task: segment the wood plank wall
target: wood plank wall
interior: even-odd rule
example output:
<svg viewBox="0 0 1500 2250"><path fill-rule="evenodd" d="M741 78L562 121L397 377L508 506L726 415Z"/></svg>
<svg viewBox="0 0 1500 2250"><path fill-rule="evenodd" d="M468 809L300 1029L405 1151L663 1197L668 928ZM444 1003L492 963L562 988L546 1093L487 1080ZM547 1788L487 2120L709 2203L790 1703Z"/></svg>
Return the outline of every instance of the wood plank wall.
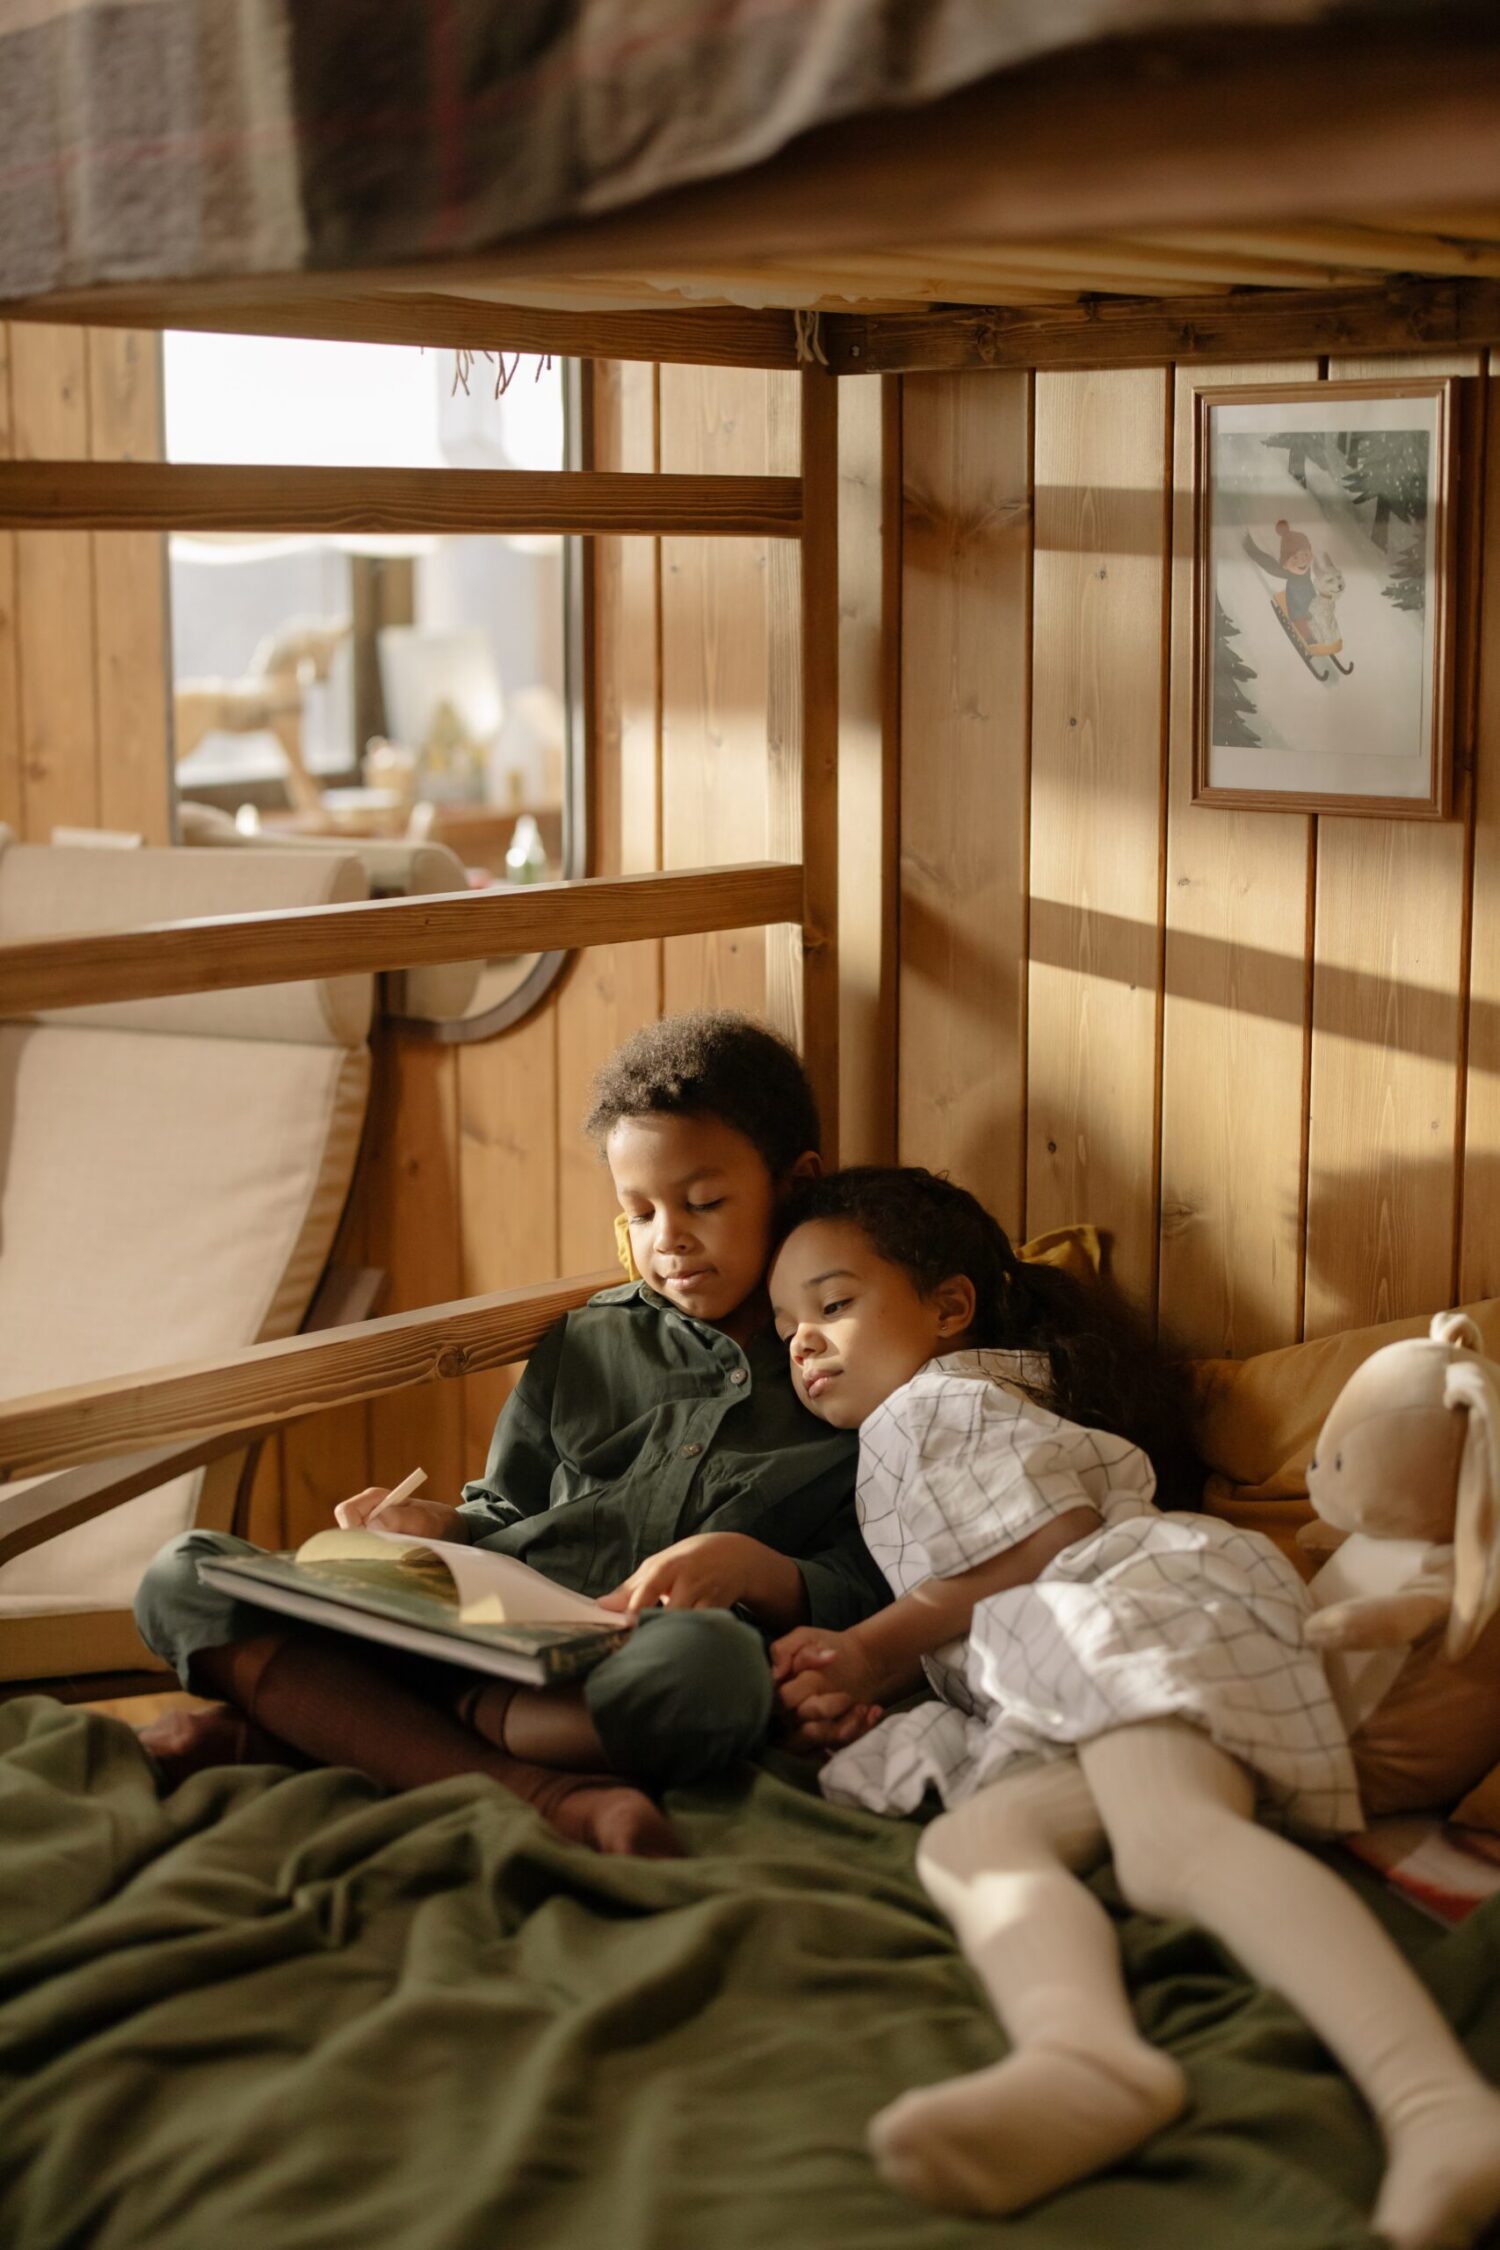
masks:
<svg viewBox="0 0 1500 2250"><path fill-rule="evenodd" d="M551 999L513 1030L485 1043L443 1047L385 1033L377 1044L375 1097L343 1254L389 1273L388 1311L609 1265L614 1204L605 1170L580 1130L594 1070L626 1036L670 1007L764 1004L767 933L758 931L591 949L573 959ZM594 557L594 813L591 872L624 873L738 861L765 851L768 678L773 664L765 597L768 541L599 540ZM266 1450L254 1498L252 1537L293 1541L325 1522L333 1500L369 1481L390 1482L420 1462L437 1497L481 1470L496 1416L519 1371L504 1368L309 1419ZM602 362L592 375L595 464L620 469L764 470L769 456L772 407L795 423L795 377Z"/></svg>
<svg viewBox="0 0 1500 2250"><path fill-rule="evenodd" d="M46 841L56 825L102 826L165 843L169 834L169 791L165 747L168 653L166 634L165 541L155 533L0 533L0 819L24 839ZM156 459L161 455L162 406L157 338L128 331L0 324L0 458Z"/></svg>
<svg viewBox="0 0 1500 2250"><path fill-rule="evenodd" d="M1178 1349L1235 1355L1500 1290L1500 657L1481 661L1500 635L1500 354L1437 359L905 378L903 400L898 1079L900 1158L951 1169L1024 1233L1086 1217L1110 1232L1118 1281ZM1201 385L1427 371L1464 377L1460 470L1458 818L1444 826L1196 808L1189 803L1193 396Z"/></svg>

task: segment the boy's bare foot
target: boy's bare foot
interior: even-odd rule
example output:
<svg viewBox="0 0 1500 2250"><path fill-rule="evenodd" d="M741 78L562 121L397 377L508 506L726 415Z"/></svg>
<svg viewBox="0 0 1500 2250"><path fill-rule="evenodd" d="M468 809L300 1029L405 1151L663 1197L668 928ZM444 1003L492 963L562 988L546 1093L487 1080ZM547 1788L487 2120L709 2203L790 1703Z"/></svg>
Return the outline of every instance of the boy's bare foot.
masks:
<svg viewBox="0 0 1500 2250"><path fill-rule="evenodd" d="M137 1740L150 1759L157 1777L159 1795L169 1795L192 1775L215 1766L256 1764L303 1765L298 1753L228 1704L216 1702L198 1710L171 1709L137 1732Z"/></svg>
<svg viewBox="0 0 1500 2250"><path fill-rule="evenodd" d="M583 1776L560 1772L524 1790L525 1799L560 1834L604 1854L659 1859L684 1857L686 1850L670 1822L644 1793L610 1775Z"/></svg>

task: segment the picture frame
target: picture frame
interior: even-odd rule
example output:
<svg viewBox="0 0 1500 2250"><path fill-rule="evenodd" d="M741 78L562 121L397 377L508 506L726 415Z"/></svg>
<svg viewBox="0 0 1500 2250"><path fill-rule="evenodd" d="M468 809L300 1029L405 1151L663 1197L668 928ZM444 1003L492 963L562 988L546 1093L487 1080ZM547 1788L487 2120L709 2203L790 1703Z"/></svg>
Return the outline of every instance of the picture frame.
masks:
<svg viewBox="0 0 1500 2250"><path fill-rule="evenodd" d="M1193 803L1228 807L1436 820L1451 817L1454 647L1456 378L1447 377L1205 388L1197 395L1194 453Z"/></svg>

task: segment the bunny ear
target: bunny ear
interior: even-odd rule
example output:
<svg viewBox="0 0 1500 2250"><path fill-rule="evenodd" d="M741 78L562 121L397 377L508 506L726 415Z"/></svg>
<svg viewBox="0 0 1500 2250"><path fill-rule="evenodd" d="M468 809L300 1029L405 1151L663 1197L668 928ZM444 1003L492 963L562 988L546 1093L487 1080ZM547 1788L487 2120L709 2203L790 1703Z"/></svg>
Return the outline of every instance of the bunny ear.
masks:
<svg viewBox="0 0 1500 2250"><path fill-rule="evenodd" d="M1443 1403L1453 1409L1467 1409L1467 1429L1460 1461L1454 1535L1454 1586L1444 1652L1455 1661L1468 1653L1500 1607L1500 1390L1487 1363L1479 1359L1455 1362L1447 1371Z"/></svg>
<svg viewBox="0 0 1500 2250"><path fill-rule="evenodd" d="M1483 1348L1483 1339L1477 1323L1463 1312L1449 1311L1435 1315L1430 1323L1429 1336L1430 1340L1479 1353Z"/></svg>

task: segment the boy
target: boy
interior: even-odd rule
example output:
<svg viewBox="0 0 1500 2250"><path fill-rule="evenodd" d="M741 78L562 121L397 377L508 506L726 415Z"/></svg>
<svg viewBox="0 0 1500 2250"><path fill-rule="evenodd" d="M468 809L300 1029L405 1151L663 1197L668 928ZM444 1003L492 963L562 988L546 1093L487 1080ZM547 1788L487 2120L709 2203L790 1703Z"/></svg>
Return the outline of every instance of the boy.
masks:
<svg viewBox="0 0 1500 2250"><path fill-rule="evenodd" d="M603 1292L544 1337L500 1417L484 1477L466 1487L461 1506L412 1498L382 1518L382 1528L464 1540L517 1554L561 1583L648 1616L578 1689L524 1690L445 1667L372 1657L339 1636L268 1626L266 1614L201 1586L196 1561L245 1546L223 1534L188 1532L152 1563L136 1601L142 1634L196 1690L222 1696L262 1732L227 1714L164 1723L143 1738L171 1779L214 1756L268 1754L264 1733L322 1763L352 1763L394 1788L476 1769L504 1782L568 1834L604 1850L670 1853L676 1840L647 1798L615 1777L656 1787L693 1780L761 1747L774 1705L764 1640L804 1623L836 1628L856 1622L888 1598L861 1540L852 1502L856 1439L824 1427L797 1399L770 1321L764 1278L776 1205L793 1180L818 1171L818 1115L799 1061L775 1036L738 1015L708 1014L670 1018L637 1034L600 1073L587 1128L609 1162L640 1279ZM361 1523L385 1496L374 1487L340 1506L341 1521Z"/></svg>

